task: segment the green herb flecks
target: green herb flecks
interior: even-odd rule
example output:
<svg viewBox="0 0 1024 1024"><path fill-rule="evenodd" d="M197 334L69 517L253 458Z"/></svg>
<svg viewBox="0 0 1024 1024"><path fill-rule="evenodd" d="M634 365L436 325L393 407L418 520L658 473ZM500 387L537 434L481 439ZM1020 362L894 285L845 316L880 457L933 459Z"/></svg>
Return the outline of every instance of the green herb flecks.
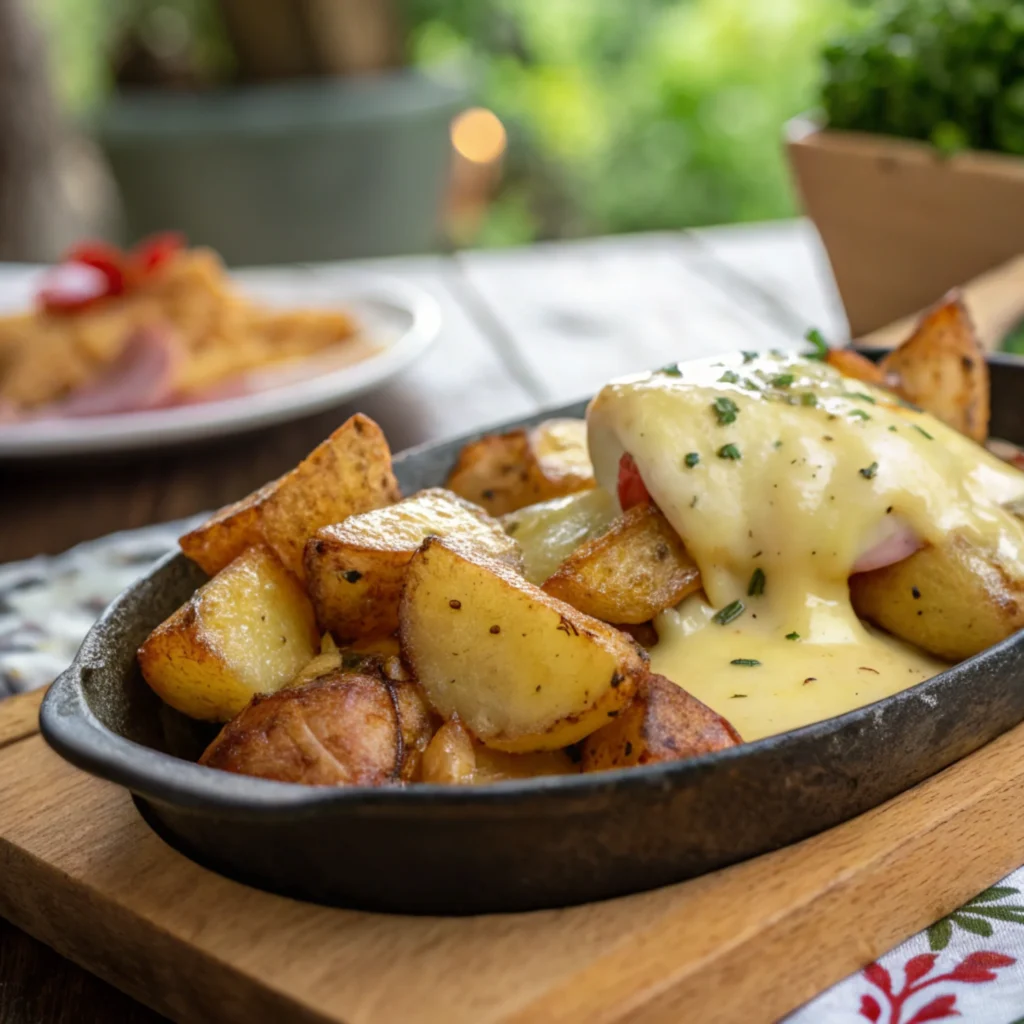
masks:
<svg viewBox="0 0 1024 1024"><path fill-rule="evenodd" d="M712 402L712 406L718 421L719 425L726 425L735 422L739 410L737 405L730 399L721 395Z"/></svg>
<svg viewBox="0 0 1024 1024"><path fill-rule="evenodd" d="M736 445L730 443L721 447L716 453L720 458L732 460L738 460L742 457L740 451Z"/></svg>
<svg viewBox="0 0 1024 1024"><path fill-rule="evenodd" d="M685 465L689 468L692 468L698 465L700 461L700 455L696 452L690 452L685 455L684 460Z"/></svg>
<svg viewBox="0 0 1024 1024"><path fill-rule="evenodd" d="M729 624L742 615L745 610L745 604L740 600L735 600L718 611L713 617L713 621L718 624L723 626Z"/></svg>
<svg viewBox="0 0 1024 1024"><path fill-rule="evenodd" d="M731 665L746 667L757 667L761 665L760 661L756 659L746 658L737 658L730 661ZM744 696L736 694L732 696Z"/></svg>
<svg viewBox="0 0 1024 1024"><path fill-rule="evenodd" d="M795 381L795 376L790 373L785 373L774 376L769 382L773 387L780 388L788 388Z"/></svg>
<svg viewBox="0 0 1024 1024"><path fill-rule="evenodd" d="M847 392L847 397L868 402L873 405L877 403L875 398L867 394L859 392Z"/></svg>
<svg viewBox="0 0 1024 1024"><path fill-rule="evenodd" d="M765 574L761 568L756 568L753 573L749 582L748 589L748 596L761 596L764 592L766 579Z"/></svg>
<svg viewBox="0 0 1024 1024"><path fill-rule="evenodd" d="M800 639L800 634L795 631L788 633L784 638L791 641L796 641Z"/></svg>
<svg viewBox="0 0 1024 1024"><path fill-rule="evenodd" d="M758 354L756 351L751 351L745 350L741 352L743 363L747 364L753 361L757 358Z"/></svg>
<svg viewBox="0 0 1024 1024"><path fill-rule="evenodd" d="M848 415L859 418L866 421L871 419L870 415L864 411L858 408L848 410Z"/></svg>
<svg viewBox="0 0 1024 1024"><path fill-rule="evenodd" d="M817 405L818 401L817 395L812 392L805 392L800 395L800 405L808 407L813 407Z"/></svg>
<svg viewBox="0 0 1024 1024"><path fill-rule="evenodd" d="M808 354L807 358L820 360L822 361L826 360L829 352L829 347L821 331L816 328L811 328L806 332L805 339L814 347L814 351Z"/></svg>
<svg viewBox="0 0 1024 1024"><path fill-rule="evenodd" d="M682 372L679 367L678 363L670 363L660 368L657 372L670 377L682 377Z"/></svg>
<svg viewBox="0 0 1024 1024"><path fill-rule="evenodd" d="M738 383L740 380L740 376L734 371L730 370L726 370L719 379L719 382L734 384Z"/></svg>
<svg viewBox="0 0 1024 1024"><path fill-rule="evenodd" d="M913 428L916 430L928 440L934 440L933 436L917 424L912 424Z"/></svg>
<svg viewBox="0 0 1024 1024"><path fill-rule="evenodd" d="M873 479L876 475L879 467L877 462L872 462L869 466L862 468L858 471L860 475L866 479Z"/></svg>

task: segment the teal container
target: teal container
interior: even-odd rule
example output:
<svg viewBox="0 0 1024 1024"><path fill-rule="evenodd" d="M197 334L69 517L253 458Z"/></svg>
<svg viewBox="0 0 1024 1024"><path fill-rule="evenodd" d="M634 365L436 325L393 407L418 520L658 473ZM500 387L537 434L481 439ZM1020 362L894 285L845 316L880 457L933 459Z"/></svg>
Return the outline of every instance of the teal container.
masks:
<svg viewBox="0 0 1024 1024"><path fill-rule="evenodd" d="M260 264L377 256L428 251L436 247L451 158L449 122L467 103L463 89L406 71L358 78L308 80L206 92L137 91L115 95L98 117L94 131L110 162L123 201L126 242L163 229L182 230L191 243L214 246L230 264Z"/></svg>

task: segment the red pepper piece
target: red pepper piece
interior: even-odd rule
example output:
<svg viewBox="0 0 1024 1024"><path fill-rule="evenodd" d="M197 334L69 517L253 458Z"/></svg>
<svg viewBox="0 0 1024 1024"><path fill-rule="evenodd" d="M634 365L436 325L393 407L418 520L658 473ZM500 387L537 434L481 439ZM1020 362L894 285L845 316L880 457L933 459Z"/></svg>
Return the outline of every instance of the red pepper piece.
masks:
<svg viewBox="0 0 1024 1024"><path fill-rule="evenodd" d="M66 253L63 262L67 264L79 264L95 268L106 277L107 289L105 295L112 296L123 294L126 289L126 263L124 254L115 246L102 242L87 242L75 246Z"/></svg>
<svg viewBox="0 0 1024 1024"><path fill-rule="evenodd" d="M633 457L628 453L624 453L620 460L617 485L619 504L624 511L634 506L651 501L651 496L641 477Z"/></svg>
<svg viewBox="0 0 1024 1024"><path fill-rule="evenodd" d="M179 232L168 231L152 235L138 244L131 253L131 261L134 268L138 270L142 277L147 277L169 261L173 256L185 248L187 239Z"/></svg>

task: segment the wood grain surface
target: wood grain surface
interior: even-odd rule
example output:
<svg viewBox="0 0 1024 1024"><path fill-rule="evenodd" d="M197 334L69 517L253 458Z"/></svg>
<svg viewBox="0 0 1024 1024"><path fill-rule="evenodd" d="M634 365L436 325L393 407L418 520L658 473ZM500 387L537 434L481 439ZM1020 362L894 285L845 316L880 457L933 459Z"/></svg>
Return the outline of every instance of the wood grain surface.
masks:
<svg viewBox="0 0 1024 1024"><path fill-rule="evenodd" d="M771 1022L955 907L1015 867L1024 838L1024 730L1022 726L895 800L821 836L720 872L658 891L567 910L455 919L379 915L313 906L251 889L200 868L167 846L148 829L123 791L70 768L35 735L0 750L0 790L5 796L0 822L0 914L139 1000L179 1021L269 1022L283 1020L355 1024L565 1021Z"/></svg>

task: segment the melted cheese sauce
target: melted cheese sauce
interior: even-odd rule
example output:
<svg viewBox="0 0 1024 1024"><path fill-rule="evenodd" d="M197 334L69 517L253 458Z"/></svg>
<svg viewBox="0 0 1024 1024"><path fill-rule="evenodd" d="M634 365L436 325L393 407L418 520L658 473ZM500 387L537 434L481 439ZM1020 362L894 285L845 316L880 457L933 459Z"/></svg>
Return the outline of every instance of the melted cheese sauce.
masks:
<svg viewBox="0 0 1024 1024"><path fill-rule="evenodd" d="M821 362L784 356L750 358L737 354L734 358L681 364L679 368L613 382L602 390L588 409L589 448L599 483L614 494L620 456L630 452L651 495L682 538L701 570L704 591L655 620L660 642L652 651L652 669L670 678L731 720L745 739L752 740L840 714L906 688L941 671L944 664L859 622L850 605L847 580L859 556L910 528L927 542L938 543L951 531L962 531L1024 573L1024 525L1000 506L1024 496L1024 475L926 414L899 405L891 395L843 377ZM724 625L713 617L735 601L742 601L743 611Z"/></svg>

